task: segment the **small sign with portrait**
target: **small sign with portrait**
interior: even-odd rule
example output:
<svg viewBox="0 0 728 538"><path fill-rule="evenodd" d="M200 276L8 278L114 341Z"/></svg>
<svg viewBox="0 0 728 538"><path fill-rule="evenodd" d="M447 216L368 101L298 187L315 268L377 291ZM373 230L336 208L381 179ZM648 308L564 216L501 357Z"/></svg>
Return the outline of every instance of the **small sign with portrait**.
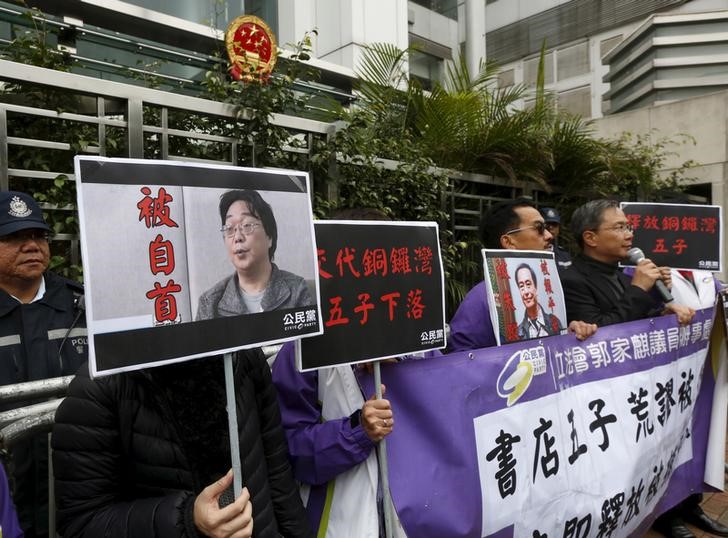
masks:
<svg viewBox="0 0 728 538"><path fill-rule="evenodd" d="M488 301L490 315L498 345L564 334L568 331L564 297L553 253L549 251L526 251L482 249L488 297L483 299Z"/></svg>
<svg viewBox="0 0 728 538"><path fill-rule="evenodd" d="M89 361L91 376L111 374L295 339L322 332L316 254L308 175L304 172L274 171L218 165L165 161L83 157L75 160L89 340Z"/></svg>

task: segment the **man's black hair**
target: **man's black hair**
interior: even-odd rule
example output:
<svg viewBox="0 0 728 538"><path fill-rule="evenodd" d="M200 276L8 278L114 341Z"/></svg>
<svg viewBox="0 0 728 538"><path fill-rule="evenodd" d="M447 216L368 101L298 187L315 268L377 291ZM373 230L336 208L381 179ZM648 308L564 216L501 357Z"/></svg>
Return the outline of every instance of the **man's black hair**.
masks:
<svg viewBox="0 0 728 538"><path fill-rule="evenodd" d="M520 224L520 218L515 209L522 207L530 207L537 208L531 200L523 198L518 199L505 201L497 203L489 207L482 217L479 226L479 237L482 244L485 248L494 249L501 249L500 237L508 231L518 228Z"/></svg>
<svg viewBox="0 0 728 538"><path fill-rule="evenodd" d="M221 220L221 225L225 225L227 213L231 205L237 201L242 201L246 203L251 214L256 218L262 222L263 228L266 234L271 240L271 246L268 251L270 260L273 260L275 251L277 246L277 224L271 207L261 196L257 191L251 190L230 190L221 195L220 199L219 208Z"/></svg>
<svg viewBox="0 0 728 538"><path fill-rule="evenodd" d="M534 286L534 287L538 288L538 281L535 273L533 269L530 264L525 263L521 263L516 269L514 273L514 277L516 280L516 284L518 288L517 273L524 268L528 269L531 274Z"/></svg>
<svg viewBox="0 0 728 538"><path fill-rule="evenodd" d="M584 250L583 232L590 230L596 230L602 223L604 212L609 209L619 209L620 206L619 201L608 199L597 199L586 203L575 210L572 215L571 220L571 229L580 249Z"/></svg>

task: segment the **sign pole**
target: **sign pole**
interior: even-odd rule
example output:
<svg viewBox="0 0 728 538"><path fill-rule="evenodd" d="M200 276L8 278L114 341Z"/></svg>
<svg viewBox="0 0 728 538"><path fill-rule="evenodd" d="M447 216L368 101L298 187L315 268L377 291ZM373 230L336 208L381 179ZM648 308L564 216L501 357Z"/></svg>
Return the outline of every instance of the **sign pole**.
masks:
<svg viewBox="0 0 728 538"><path fill-rule="evenodd" d="M392 538L393 534L393 523L392 504L388 478L388 467L386 447L386 439L382 439L377 446L380 476L380 480L383 496L383 505L385 532L386 538ZM380 362L376 361L373 365L375 389L377 399L382 399Z"/></svg>
<svg viewBox="0 0 728 538"><path fill-rule="evenodd" d="M239 448L238 427L236 411L235 391L232 360L233 358L233 353L224 353L224 359L225 387L226 392L229 434L231 455L233 474L233 490L235 499L239 498L242 492L242 474Z"/></svg>

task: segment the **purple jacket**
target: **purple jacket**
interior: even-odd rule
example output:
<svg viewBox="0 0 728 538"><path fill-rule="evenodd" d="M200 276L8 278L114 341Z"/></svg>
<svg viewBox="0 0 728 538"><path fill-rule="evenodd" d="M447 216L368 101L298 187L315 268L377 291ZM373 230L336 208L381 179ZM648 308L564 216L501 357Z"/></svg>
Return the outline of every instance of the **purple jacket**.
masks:
<svg viewBox="0 0 728 538"><path fill-rule="evenodd" d="M5 538L22 538L23 536L12 500L10 496L7 477L2 464L0 464L0 534Z"/></svg>
<svg viewBox="0 0 728 538"><path fill-rule="evenodd" d="M366 460L375 445L366 434L360 423L353 427L349 416L322 422L321 408L318 397L318 372L298 372L295 366L294 344L288 341L281 349L272 367L273 382L277 390L283 426L288 440L290 458L296 480L312 485L307 510L314 529L318 529L324 505L327 483L342 473Z"/></svg>
<svg viewBox="0 0 728 538"><path fill-rule="evenodd" d="M483 280L468 292L450 322L450 334L447 347L449 353L495 346L497 343L491 321L487 299L487 289Z"/></svg>

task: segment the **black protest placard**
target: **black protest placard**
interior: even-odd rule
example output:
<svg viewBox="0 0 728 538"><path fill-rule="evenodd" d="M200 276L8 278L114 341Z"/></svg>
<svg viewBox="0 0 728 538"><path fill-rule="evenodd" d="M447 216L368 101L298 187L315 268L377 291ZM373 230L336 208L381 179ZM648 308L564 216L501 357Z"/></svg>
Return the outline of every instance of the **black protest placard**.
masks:
<svg viewBox="0 0 728 538"><path fill-rule="evenodd" d="M274 171L219 165L169 161L75 157L81 244L84 267L86 315L89 334L89 368L93 377L225 353L256 346L287 341L322 332L321 313L317 300L318 276L308 175L304 172ZM246 287L252 276L259 276L257 288Z"/></svg>
<svg viewBox="0 0 728 538"><path fill-rule="evenodd" d="M314 224L318 256L322 319L324 323L324 334L302 340L299 370L309 370L338 365L357 363L445 347L444 283L437 223L353 221L321 221Z"/></svg>
<svg viewBox="0 0 728 538"><path fill-rule="evenodd" d="M634 229L633 247L641 248L645 256L659 266L667 266L672 268L690 270L705 270L717 272L722 271L722 211L720 206L675 204L637 203L628 202L621 205L627 219Z"/></svg>

